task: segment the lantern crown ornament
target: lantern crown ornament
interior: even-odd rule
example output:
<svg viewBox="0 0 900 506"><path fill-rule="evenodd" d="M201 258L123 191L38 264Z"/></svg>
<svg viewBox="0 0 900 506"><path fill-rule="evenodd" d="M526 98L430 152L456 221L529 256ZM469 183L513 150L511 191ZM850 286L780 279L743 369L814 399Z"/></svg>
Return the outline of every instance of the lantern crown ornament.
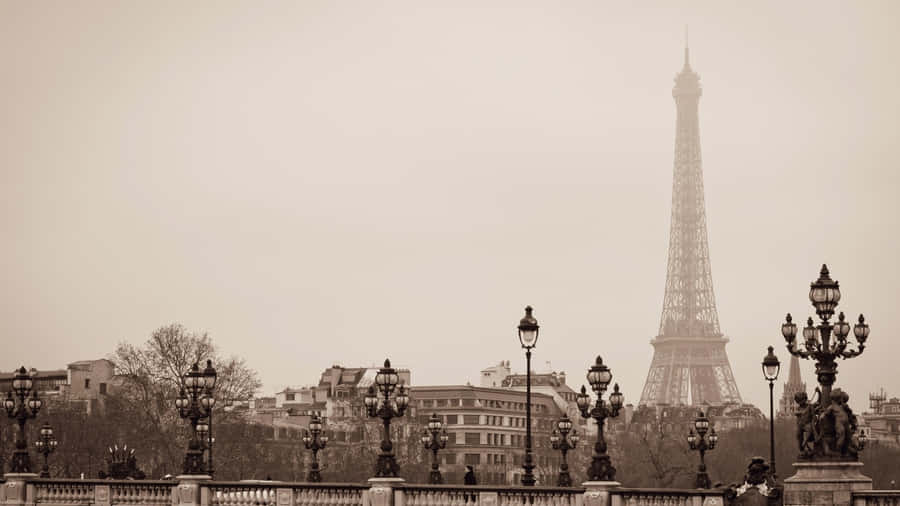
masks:
<svg viewBox="0 0 900 506"><path fill-rule="evenodd" d="M525 307L525 315L520 321L518 328L518 334L522 348L528 349L535 348L539 333L539 327L538 322L533 315L533 309L531 305Z"/></svg>
<svg viewBox="0 0 900 506"><path fill-rule="evenodd" d="M768 346L768 353L764 358L762 364L762 368L765 379L773 383L778 377L780 370L780 362L774 352L774 346Z"/></svg>
<svg viewBox="0 0 900 506"><path fill-rule="evenodd" d="M827 265L823 264L821 269L819 278L815 281L811 282L810 287L809 298L816 310L817 315L827 321L834 313L834 309L838 304L841 298L841 294L838 282L831 279Z"/></svg>
<svg viewBox="0 0 900 506"><path fill-rule="evenodd" d="M610 369L605 365L603 363L602 357L598 355L594 365L589 370L586 377L592 388L598 394L605 392L612 379L612 374Z"/></svg>

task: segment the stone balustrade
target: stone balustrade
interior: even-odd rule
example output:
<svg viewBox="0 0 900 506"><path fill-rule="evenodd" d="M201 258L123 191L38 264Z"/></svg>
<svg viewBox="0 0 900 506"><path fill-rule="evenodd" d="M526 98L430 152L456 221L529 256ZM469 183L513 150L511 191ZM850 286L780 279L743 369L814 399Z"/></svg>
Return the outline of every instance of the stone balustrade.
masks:
<svg viewBox="0 0 900 506"><path fill-rule="evenodd" d="M107 505L172 506L172 489L178 484L172 481L130 480L91 480L69 479L47 479L37 478L28 481L25 490L25 505L43 505L47 506L60 505L66 506L79 505L103 506Z"/></svg>
<svg viewBox="0 0 900 506"><path fill-rule="evenodd" d="M201 506L309 506L316 505L339 506L363 506L363 495L370 486L361 484L323 483L288 483L268 482L210 482L201 487L209 492L201 494Z"/></svg>
<svg viewBox="0 0 900 506"><path fill-rule="evenodd" d="M586 483L586 488L436 485L409 484L397 479L367 484L325 483L293 483L270 481L219 482L201 478L184 481L44 479L30 476L8 476L0 502L4 506L724 506L723 490L636 489L620 487L611 482ZM860 492L854 496L856 506L900 506L900 495L887 492Z"/></svg>
<svg viewBox="0 0 900 506"><path fill-rule="evenodd" d="M533 487L512 486L508 487L484 486L428 485L412 484L397 487L394 492L394 506L465 506L474 504L481 505L508 506L581 506L585 488Z"/></svg>
<svg viewBox="0 0 900 506"><path fill-rule="evenodd" d="M852 492L852 501L853 506L900 506L900 490L858 490Z"/></svg>

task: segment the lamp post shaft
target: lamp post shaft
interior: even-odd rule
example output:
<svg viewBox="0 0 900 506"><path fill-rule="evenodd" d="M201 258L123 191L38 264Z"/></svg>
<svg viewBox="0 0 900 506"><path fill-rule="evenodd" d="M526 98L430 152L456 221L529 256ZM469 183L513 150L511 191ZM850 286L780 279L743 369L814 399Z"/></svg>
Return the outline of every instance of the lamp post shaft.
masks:
<svg viewBox="0 0 900 506"><path fill-rule="evenodd" d="M536 480L533 474L532 437L531 410L531 370L530 366L531 360L531 351L528 347L526 350L526 435L525 442L526 446L523 466L524 472L521 482L523 486L534 486Z"/></svg>
<svg viewBox="0 0 900 506"><path fill-rule="evenodd" d="M769 380L770 396L770 472L773 482L777 479L775 459L774 426L774 380Z"/></svg>
<svg viewBox="0 0 900 506"><path fill-rule="evenodd" d="M209 430L207 436L207 440L208 462L207 471L211 479L214 475L213 452L213 443L212 439L213 429L213 411L211 408L208 419L209 423Z"/></svg>

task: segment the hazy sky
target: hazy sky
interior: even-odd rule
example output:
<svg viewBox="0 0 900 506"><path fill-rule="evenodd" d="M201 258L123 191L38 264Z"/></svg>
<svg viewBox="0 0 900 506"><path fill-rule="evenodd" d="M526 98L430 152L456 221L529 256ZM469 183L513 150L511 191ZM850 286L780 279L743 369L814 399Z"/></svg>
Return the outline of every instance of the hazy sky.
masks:
<svg viewBox="0 0 900 506"><path fill-rule="evenodd" d="M412 369L413 384L477 383L480 370L506 358L521 372L525 361L514 330L526 304L533 305L542 330L533 358L538 369L565 370L576 388L595 355L602 353L629 402L638 402L659 323L666 272L675 122L672 79L681 66L684 24L690 24L691 59L704 87L700 116L711 262L721 328L731 339L728 352L743 398L766 409L768 392L759 365L769 343L787 364L779 326L788 310L801 320L812 313L807 288L825 261L842 287L841 310L865 313L872 327L867 354L839 365L838 385L849 389L856 410L873 388L900 396L898 286L900 159L900 2L693 2L628 5L593 1L467 2L66 2L3 2L0 6L0 157L3 234L0 367L60 368L73 361L107 356L119 341L144 342L154 328L174 321L210 333L225 353L242 355L259 371L268 393L285 384L312 384L327 365L366 366L387 358ZM803 363L805 380L814 384L811 363Z"/></svg>

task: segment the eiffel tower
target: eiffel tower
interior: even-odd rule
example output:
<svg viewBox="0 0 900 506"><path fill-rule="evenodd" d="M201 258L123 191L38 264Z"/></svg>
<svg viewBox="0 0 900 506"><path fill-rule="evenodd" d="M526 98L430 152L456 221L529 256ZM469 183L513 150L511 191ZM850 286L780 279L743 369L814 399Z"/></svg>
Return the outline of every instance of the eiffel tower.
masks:
<svg viewBox="0 0 900 506"><path fill-rule="evenodd" d="M654 347L654 355L641 397L640 405L700 405L706 403L714 405L742 403L725 350L728 340L720 330L712 283L707 236L698 115L699 99L702 93L698 74L693 71L689 62L689 50L686 45L684 52L684 66L675 78L673 92L677 113L671 222L666 284L659 333L651 342Z"/></svg>

